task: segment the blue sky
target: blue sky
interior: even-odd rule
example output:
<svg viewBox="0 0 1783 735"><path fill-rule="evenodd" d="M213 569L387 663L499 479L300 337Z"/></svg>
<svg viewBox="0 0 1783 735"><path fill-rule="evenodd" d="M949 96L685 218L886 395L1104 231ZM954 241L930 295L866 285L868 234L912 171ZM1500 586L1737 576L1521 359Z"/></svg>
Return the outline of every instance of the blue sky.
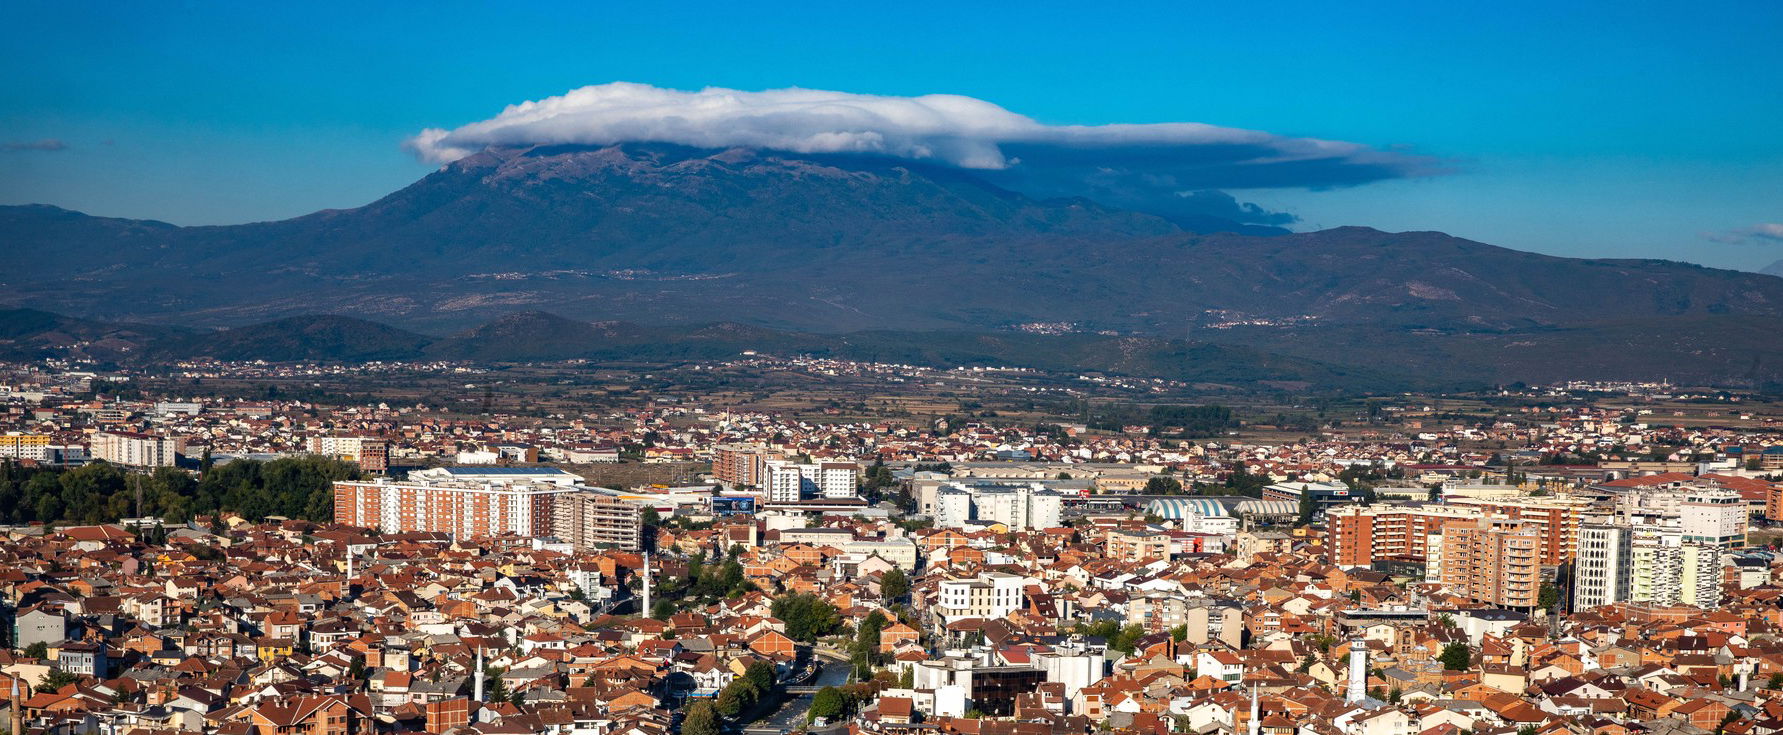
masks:
<svg viewBox="0 0 1783 735"><path fill-rule="evenodd" d="M0 42L0 203L45 202L97 214L205 224L272 219L366 203L429 172L400 142L427 127L449 128L492 117L507 105L615 80L683 89L717 86L754 90L795 86L882 95L961 94L1052 124L1195 122L1365 144L1440 158L1451 172L1327 190L1243 189L1233 195L1299 217L1299 230L1357 223L1391 230L1434 229L1518 249L1592 257L1661 257L1750 270L1783 257L1783 240L1747 232L1783 220L1783 6L1777 3L1082 3L723 4L449 3L411 4L13 2Z"/></svg>

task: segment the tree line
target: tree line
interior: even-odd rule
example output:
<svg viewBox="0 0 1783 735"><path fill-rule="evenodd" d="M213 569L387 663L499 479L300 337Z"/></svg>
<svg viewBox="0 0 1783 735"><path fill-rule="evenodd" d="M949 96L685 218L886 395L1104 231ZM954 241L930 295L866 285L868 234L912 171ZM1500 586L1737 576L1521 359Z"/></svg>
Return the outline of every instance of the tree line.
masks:
<svg viewBox="0 0 1783 735"><path fill-rule="evenodd" d="M256 520L275 515L324 522L333 520L333 481L361 479L357 465L323 457L301 456L266 461L240 460L208 468L200 474L166 466L147 473L132 473L117 465L97 461L76 468L28 467L12 462L0 463L0 522L11 524L34 522L84 524L112 523L128 517L157 516L170 523L184 523L199 515L213 515L223 510Z"/></svg>

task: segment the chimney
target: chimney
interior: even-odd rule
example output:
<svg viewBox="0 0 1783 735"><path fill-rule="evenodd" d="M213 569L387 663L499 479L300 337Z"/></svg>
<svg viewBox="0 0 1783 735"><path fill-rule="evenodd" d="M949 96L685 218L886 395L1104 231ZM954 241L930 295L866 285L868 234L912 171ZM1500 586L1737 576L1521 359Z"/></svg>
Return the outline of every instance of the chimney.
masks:
<svg viewBox="0 0 1783 735"><path fill-rule="evenodd" d="M1366 697L1367 665L1367 652L1362 639L1351 639L1351 647L1349 657L1348 688L1346 702L1351 703L1357 703Z"/></svg>

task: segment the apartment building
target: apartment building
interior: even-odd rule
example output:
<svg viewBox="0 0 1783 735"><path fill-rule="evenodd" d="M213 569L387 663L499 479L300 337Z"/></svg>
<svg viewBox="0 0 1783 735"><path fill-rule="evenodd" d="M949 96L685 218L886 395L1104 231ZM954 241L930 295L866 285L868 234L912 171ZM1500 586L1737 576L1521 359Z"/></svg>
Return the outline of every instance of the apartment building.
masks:
<svg viewBox="0 0 1783 735"><path fill-rule="evenodd" d="M1554 566L1570 561L1577 547L1578 529L1584 518L1593 510L1591 501L1585 498L1562 496L1532 496L1505 494L1492 496L1454 499L1451 504L1457 507L1477 509L1483 516L1497 516L1529 522L1538 538L1538 547L1542 564Z"/></svg>
<svg viewBox="0 0 1783 735"><path fill-rule="evenodd" d="M1476 603L1511 608L1532 608L1536 606L1542 581L1541 530L1536 524L1527 521L1497 517L1483 517L1472 523L1450 523L1443 528L1440 577L1445 588Z"/></svg>
<svg viewBox="0 0 1783 735"><path fill-rule="evenodd" d="M1686 492L1679 508L1679 522L1683 544L1698 544L1723 549L1734 549L1744 545L1748 526L1749 510L1740 494L1734 491L1717 489L1694 489Z"/></svg>
<svg viewBox="0 0 1783 735"><path fill-rule="evenodd" d="M460 538L506 534L532 537L553 534L556 497L575 492L573 487L541 483L464 482L425 480L397 482L381 478L373 482L335 481L335 522L390 532L436 531Z"/></svg>
<svg viewBox="0 0 1783 735"><path fill-rule="evenodd" d="M9 433L0 436L0 458L6 458L47 462L51 459L50 439L49 435Z"/></svg>
<svg viewBox="0 0 1783 735"><path fill-rule="evenodd" d="M644 506L614 496L592 491L577 491L556 496L554 500L552 531L554 535L580 549L613 548L630 551L643 550Z"/></svg>
<svg viewBox="0 0 1783 735"><path fill-rule="evenodd" d="M1030 486L986 485L973 484L940 487L934 498L934 515L937 527L958 528L974 523L985 525L1000 523L1015 531L1060 527L1064 496L1052 491Z"/></svg>
<svg viewBox="0 0 1783 735"><path fill-rule="evenodd" d="M831 462L803 464L779 460L766 461L762 485L767 490L769 502L794 503L813 497L836 499L857 497L858 479L856 464L846 462Z"/></svg>
<svg viewBox="0 0 1783 735"><path fill-rule="evenodd" d="M943 623L970 618L998 619L1018 610L1024 605L1024 590L1026 579L1020 576L998 572L986 572L973 579L944 580L939 583L936 613Z"/></svg>
<svg viewBox="0 0 1783 735"><path fill-rule="evenodd" d="M1478 510L1431 503L1398 505L1344 506L1332 508L1326 515L1329 530L1328 555L1332 564L1343 567L1368 567L1376 560L1393 557L1426 562L1432 554L1431 537L1439 536L1446 525L1458 522L1476 522L1481 515Z"/></svg>
<svg viewBox="0 0 1783 735"><path fill-rule="evenodd" d="M1725 570L1728 565L1725 546L1700 540L1714 536L1713 526L1706 535L1700 527L1690 534L1679 528L1617 521L1585 524L1580 531L1580 546L1575 567L1575 610L1619 602L1630 602L1661 605L1689 605L1707 609L1720 605Z"/></svg>
<svg viewBox="0 0 1783 735"><path fill-rule="evenodd" d="M782 455L761 446L739 445L720 445L713 449L713 474L716 479L729 486L765 487L766 483L767 461L781 459Z"/></svg>
<svg viewBox="0 0 1783 735"><path fill-rule="evenodd" d="M1633 529L1627 525L1607 522L1589 522L1581 525L1574 567L1573 610L1582 610L1629 600L1633 573Z"/></svg>
<svg viewBox="0 0 1783 735"><path fill-rule="evenodd" d="M1168 534L1112 529L1106 532L1104 539L1107 558L1131 562L1140 562L1158 559L1168 559L1171 554L1171 538Z"/></svg>
<svg viewBox="0 0 1783 735"><path fill-rule="evenodd" d="M389 444L385 440L374 437L344 436L311 436L306 441L306 449L311 453L356 463L364 471L381 473L388 470L389 456Z"/></svg>
<svg viewBox="0 0 1783 735"><path fill-rule="evenodd" d="M104 431L94 434L91 445L93 458L112 463L133 467L170 467L176 464L179 453L183 451L185 444L182 439L123 431Z"/></svg>

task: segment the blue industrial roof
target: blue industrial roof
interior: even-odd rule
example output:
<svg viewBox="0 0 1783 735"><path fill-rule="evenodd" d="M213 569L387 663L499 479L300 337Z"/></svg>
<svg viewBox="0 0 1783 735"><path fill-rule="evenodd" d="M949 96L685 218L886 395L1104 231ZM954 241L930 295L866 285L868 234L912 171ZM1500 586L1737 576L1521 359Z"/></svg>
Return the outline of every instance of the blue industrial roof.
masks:
<svg viewBox="0 0 1783 735"><path fill-rule="evenodd" d="M1165 519L1182 519L1191 513L1203 517L1226 517L1230 515L1224 505L1211 498L1183 497L1185 498L1166 498L1153 500L1146 507L1146 513L1159 516Z"/></svg>

